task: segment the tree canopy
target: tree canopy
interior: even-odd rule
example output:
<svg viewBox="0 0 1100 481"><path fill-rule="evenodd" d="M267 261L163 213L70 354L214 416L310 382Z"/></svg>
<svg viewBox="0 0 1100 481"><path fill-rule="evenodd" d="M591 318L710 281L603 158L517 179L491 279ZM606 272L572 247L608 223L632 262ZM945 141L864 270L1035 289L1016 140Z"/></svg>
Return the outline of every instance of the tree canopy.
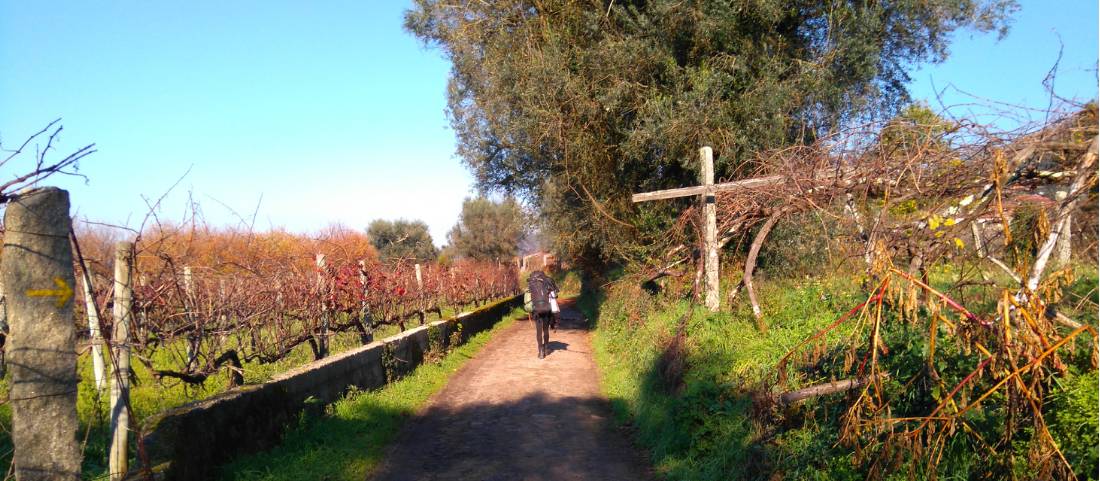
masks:
<svg viewBox="0 0 1100 481"><path fill-rule="evenodd" d="M417 220L411 221L403 219L392 221L381 219L376 219L370 223L367 233L373 246L377 249L380 258L384 261L402 260L419 261L426 261L434 259L438 253L425 222Z"/></svg>
<svg viewBox="0 0 1100 481"><path fill-rule="evenodd" d="M951 33L961 28L1006 31L1008 15L1016 9L1015 0L898 0L885 2L796 0L525 1L463 2L417 0L406 16L406 28L428 44L439 47L453 63L449 87L449 114L458 139L458 153L471 169L481 190L516 194L541 208L545 225L565 255L601 258L627 253L663 230L683 201L632 206L630 193L695 184L698 180L697 148L707 144L715 148L717 177L734 178L751 171L751 155L759 150L810 141L841 124L871 117L888 119L907 103L908 69L921 62L944 60Z"/></svg>
<svg viewBox="0 0 1100 481"><path fill-rule="evenodd" d="M517 254L520 242L527 230L525 216L521 207L516 201L510 198L497 202L484 197L464 199L459 221L448 234L448 241L458 256L482 260L500 260L509 259Z"/></svg>

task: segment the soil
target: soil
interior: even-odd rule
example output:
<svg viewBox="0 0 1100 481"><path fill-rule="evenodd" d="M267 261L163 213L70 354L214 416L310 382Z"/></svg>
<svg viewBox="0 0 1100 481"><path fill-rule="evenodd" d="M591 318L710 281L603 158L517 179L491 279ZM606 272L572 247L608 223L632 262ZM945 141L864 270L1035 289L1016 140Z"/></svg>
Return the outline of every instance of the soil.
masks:
<svg viewBox="0 0 1100 481"><path fill-rule="evenodd" d="M562 322L551 335L550 354L544 359L538 359L533 323L524 318L498 334L451 378L447 386L430 399L421 412L406 424L371 480L530 480L652 480L644 454L631 445L625 432L614 426L608 401L601 393L586 321L570 302L563 302Z"/></svg>

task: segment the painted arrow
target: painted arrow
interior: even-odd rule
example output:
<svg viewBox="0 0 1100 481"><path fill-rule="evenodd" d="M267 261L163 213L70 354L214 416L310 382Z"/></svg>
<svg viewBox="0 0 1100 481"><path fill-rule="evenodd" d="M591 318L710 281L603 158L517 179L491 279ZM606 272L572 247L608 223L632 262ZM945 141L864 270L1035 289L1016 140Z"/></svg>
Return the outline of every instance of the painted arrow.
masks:
<svg viewBox="0 0 1100 481"><path fill-rule="evenodd" d="M73 291L66 281L60 277L54 277L54 283L58 289L43 289L27 290L26 295L30 297L57 297L56 306L59 308L63 307L73 295Z"/></svg>

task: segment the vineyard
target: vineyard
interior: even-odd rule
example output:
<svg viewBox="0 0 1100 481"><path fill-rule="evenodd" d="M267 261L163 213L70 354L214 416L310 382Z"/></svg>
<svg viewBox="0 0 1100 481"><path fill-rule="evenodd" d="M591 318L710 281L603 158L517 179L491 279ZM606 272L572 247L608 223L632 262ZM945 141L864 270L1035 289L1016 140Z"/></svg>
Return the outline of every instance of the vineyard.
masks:
<svg viewBox="0 0 1100 481"><path fill-rule="evenodd" d="M380 261L365 235L345 229L331 229L315 239L281 232L257 233L207 229L162 227L147 230L133 243L116 243L110 230L88 229L71 236L74 255L75 298L81 378L78 408L86 430L85 472L101 471L107 454L96 438L107 438L108 406L105 389L115 372L128 371L131 384L129 412L139 420L175 406L239 385L263 382L275 374L435 319L440 319L518 292L517 272L513 264L467 261L448 263L417 263L412 260ZM120 270L130 272L132 291L126 342L119 342L120 312L115 291ZM127 348L133 361L119 360L119 348Z"/></svg>

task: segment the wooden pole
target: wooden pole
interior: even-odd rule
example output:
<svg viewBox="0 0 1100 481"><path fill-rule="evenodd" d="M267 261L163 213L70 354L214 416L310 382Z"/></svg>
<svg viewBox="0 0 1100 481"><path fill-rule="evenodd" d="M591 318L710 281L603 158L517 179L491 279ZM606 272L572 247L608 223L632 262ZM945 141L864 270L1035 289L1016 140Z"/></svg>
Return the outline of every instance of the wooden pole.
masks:
<svg viewBox="0 0 1100 481"><path fill-rule="evenodd" d="M367 284L368 284L368 280L366 268L366 260L358 260L359 274L359 278L360 284L363 290L364 304L367 303L365 299L368 293Z"/></svg>
<svg viewBox="0 0 1100 481"><path fill-rule="evenodd" d="M318 291L321 298L321 323L317 340L318 346L316 357L319 359L327 356L328 352L328 340L329 318L328 306L324 299L327 286L325 280L326 256L323 254L316 254L317 280Z"/></svg>
<svg viewBox="0 0 1100 481"><path fill-rule="evenodd" d="M185 294L188 298L188 304L190 304L190 299L194 294L194 289L192 269L190 266L184 266L183 269L183 279ZM190 314L191 308L190 305L185 306Z"/></svg>
<svg viewBox="0 0 1100 481"><path fill-rule="evenodd" d="M711 147L704 147L699 150L702 167L702 183L706 190L703 194L703 212L704 234L705 268L705 306L712 312L718 311L720 307L719 282L719 264L716 219L716 194L713 188L714 184L714 176L713 153Z"/></svg>
<svg viewBox="0 0 1100 481"><path fill-rule="evenodd" d="M120 242L116 244L115 266L114 304L113 309L114 323L113 342L115 354L115 369L111 380L110 405L112 439L109 458L109 473L111 481L122 480L128 471L128 438L130 426L129 413L130 352L129 343L129 329L132 318L132 277L134 246L132 242Z"/></svg>
<svg viewBox="0 0 1100 481"><path fill-rule="evenodd" d="M414 264L415 272L415 278L417 286L417 314L419 319L420 325L424 325L425 321L425 317L423 285L421 265L418 263Z"/></svg>
<svg viewBox="0 0 1100 481"><path fill-rule="evenodd" d="M188 321L194 324L198 324L198 318L196 310L195 293L195 289L192 268L189 266L184 266L182 272L185 298L184 305ZM198 360L198 356L201 348L202 332L202 326L196 325L191 334L188 335L187 354L187 367L190 369Z"/></svg>
<svg viewBox="0 0 1100 481"><path fill-rule="evenodd" d="M374 322L370 313L369 306L367 300L369 294L367 270L365 258L358 261L359 279L362 296L361 305L359 314L361 333L361 344L366 345L373 341Z"/></svg>
<svg viewBox="0 0 1100 481"><path fill-rule="evenodd" d="M11 376L9 397L11 409L11 438L14 449L12 461L16 480L80 480L82 458L78 441L76 328L73 322L73 293L74 277L72 248L69 239L71 224L68 192L55 188L42 188L20 194L7 205L4 220L5 228L0 278L5 290L11 333L8 348Z"/></svg>

